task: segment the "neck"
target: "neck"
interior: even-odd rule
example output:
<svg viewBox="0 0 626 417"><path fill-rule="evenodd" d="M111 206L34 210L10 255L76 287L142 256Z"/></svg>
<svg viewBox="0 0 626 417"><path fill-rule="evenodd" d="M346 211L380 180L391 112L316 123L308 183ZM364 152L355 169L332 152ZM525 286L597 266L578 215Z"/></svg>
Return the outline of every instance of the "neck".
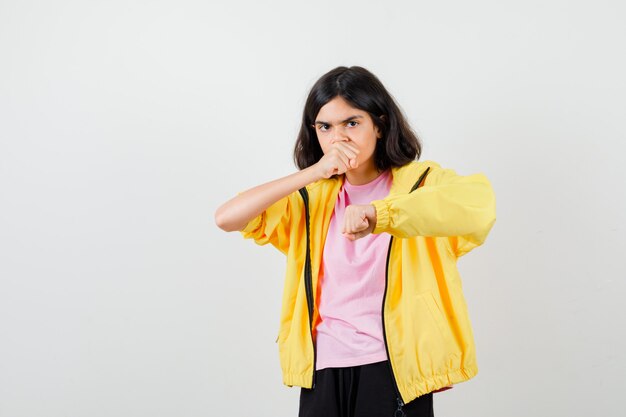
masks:
<svg viewBox="0 0 626 417"><path fill-rule="evenodd" d="M361 185L366 184L372 181L378 177L382 173L376 167L373 163L368 166L361 166L357 168L350 170L345 173L345 179L352 185Z"/></svg>

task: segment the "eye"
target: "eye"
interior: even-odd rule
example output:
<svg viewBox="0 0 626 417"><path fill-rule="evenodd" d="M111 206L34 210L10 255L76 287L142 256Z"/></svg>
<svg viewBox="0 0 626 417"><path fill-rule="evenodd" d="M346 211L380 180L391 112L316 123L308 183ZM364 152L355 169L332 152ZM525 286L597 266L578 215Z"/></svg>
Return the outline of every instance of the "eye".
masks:
<svg viewBox="0 0 626 417"><path fill-rule="evenodd" d="M347 123L355 123L355 125L358 125L358 122L356 121L350 121Z"/></svg>
<svg viewBox="0 0 626 417"><path fill-rule="evenodd" d="M324 128L325 127L329 126L326 124L321 124L319 125L318 125L320 130L323 131L325 131Z"/></svg>

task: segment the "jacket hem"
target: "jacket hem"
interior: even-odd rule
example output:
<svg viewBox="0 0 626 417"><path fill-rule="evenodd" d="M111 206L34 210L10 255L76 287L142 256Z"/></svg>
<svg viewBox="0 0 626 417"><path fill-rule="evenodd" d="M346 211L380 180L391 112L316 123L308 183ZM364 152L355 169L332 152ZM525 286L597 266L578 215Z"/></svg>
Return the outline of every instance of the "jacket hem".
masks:
<svg viewBox="0 0 626 417"><path fill-rule="evenodd" d="M399 388L405 400L405 404L420 396L430 393L444 387L460 383L469 380L478 374L478 367L471 367L469 368L462 368L447 373L434 375L427 379L419 378L404 383Z"/></svg>

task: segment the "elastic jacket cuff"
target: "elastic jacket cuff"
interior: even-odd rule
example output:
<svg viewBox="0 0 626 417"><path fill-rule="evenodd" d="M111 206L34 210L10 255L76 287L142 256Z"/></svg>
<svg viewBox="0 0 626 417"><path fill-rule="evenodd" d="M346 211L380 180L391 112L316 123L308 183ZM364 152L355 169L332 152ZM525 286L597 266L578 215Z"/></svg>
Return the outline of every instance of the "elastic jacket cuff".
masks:
<svg viewBox="0 0 626 417"><path fill-rule="evenodd" d="M389 225L389 206L387 202L383 200L375 200L370 203L375 207L376 211L376 215L377 219L376 224L372 232L374 234L382 233L388 229Z"/></svg>

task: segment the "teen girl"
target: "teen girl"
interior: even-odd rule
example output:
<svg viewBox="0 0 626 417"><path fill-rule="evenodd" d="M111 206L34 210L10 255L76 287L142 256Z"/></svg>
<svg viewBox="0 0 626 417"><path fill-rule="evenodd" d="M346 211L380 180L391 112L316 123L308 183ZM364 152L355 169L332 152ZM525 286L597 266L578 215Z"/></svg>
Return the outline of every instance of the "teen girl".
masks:
<svg viewBox="0 0 626 417"><path fill-rule="evenodd" d="M216 224L225 231L237 231L261 245L270 243L288 257L278 339L279 355L285 385L301 387L299 417L433 416L433 393L474 377L478 372L473 335L456 260L484 242L495 221L495 198L489 181L482 173L462 177L432 161L418 162L422 147L396 103L377 77L360 66L338 67L325 74L314 84L307 98L294 151L297 172L240 193L215 211Z"/></svg>

